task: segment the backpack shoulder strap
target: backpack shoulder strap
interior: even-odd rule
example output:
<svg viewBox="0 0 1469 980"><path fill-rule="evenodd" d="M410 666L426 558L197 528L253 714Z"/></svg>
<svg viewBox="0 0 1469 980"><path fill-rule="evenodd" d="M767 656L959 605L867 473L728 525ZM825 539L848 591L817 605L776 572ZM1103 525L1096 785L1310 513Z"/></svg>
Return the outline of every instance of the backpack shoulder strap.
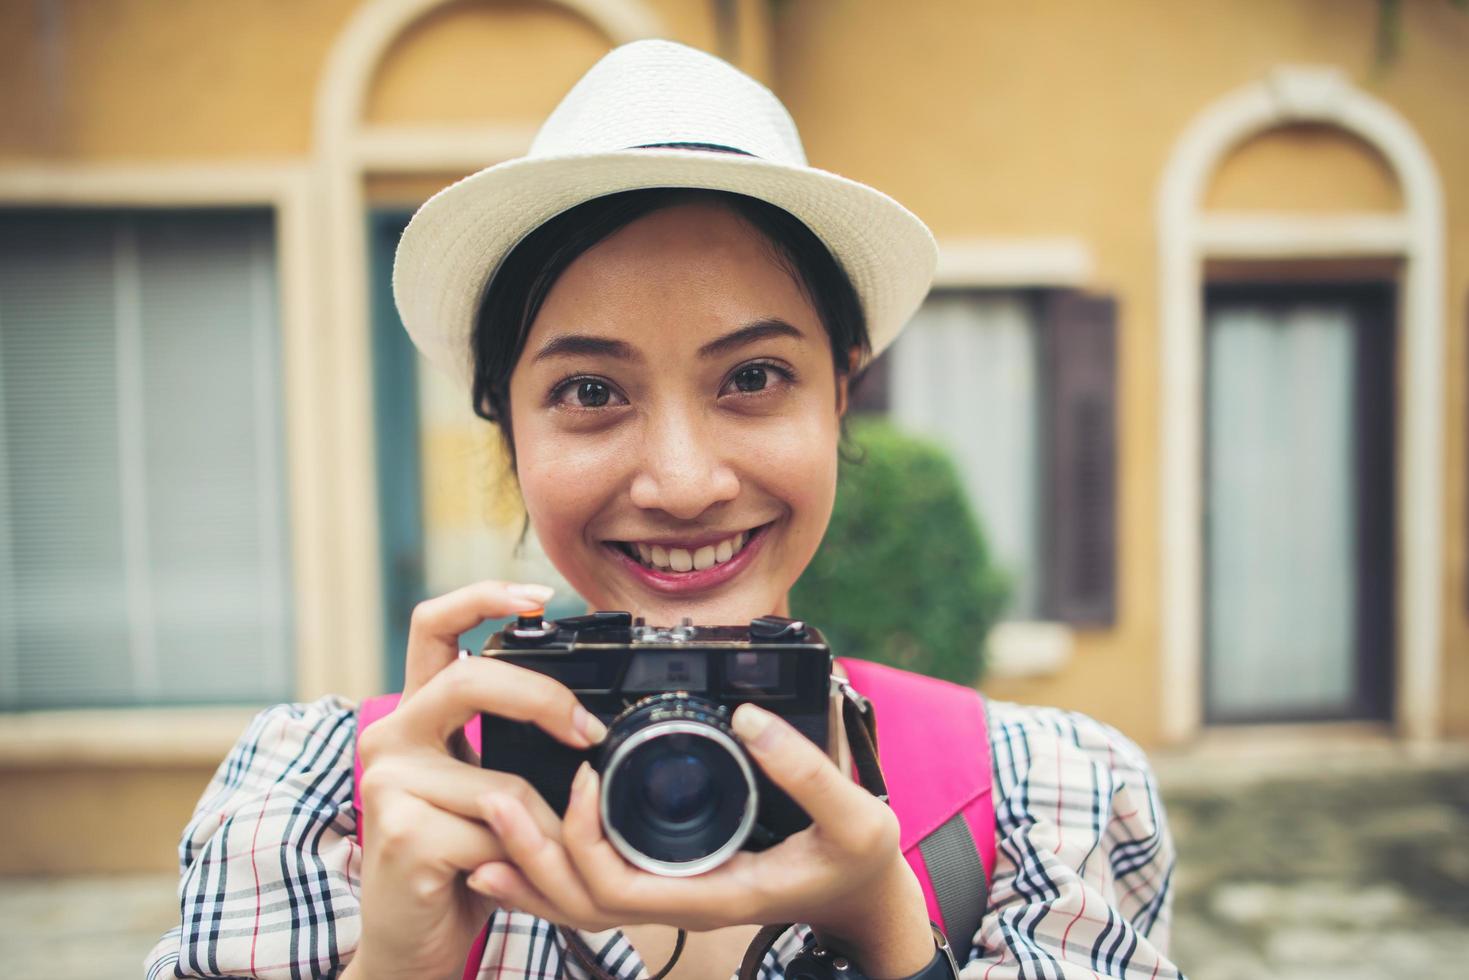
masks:
<svg viewBox="0 0 1469 980"><path fill-rule="evenodd" d="M840 658L852 686L872 703L878 720L879 755L892 806L899 820L901 849L922 885L931 919L942 926L961 962L965 960L986 908L996 849L991 760L985 706L977 690L862 660Z"/></svg>
<svg viewBox="0 0 1469 980"><path fill-rule="evenodd" d="M373 696L364 699L358 707L357 726L358 738L367 727L395 710L402 696L398 694ZM463 974L463 980L473 980L477 977L488 938L489 926L487 922L470 948ZM357 822L359 846L364 839L360 787L362 768L360 755L354 743L353 779L353 804ZM477 749L477 737L473 740Z"/></svg>
<svg viewBox="0 0 1469 980"><path fill-rule="evenodd" d="M391 694L365 698L358 706L357 719L357 737L370 725L389 714L396 708L401 698L400 694ZM353 772L353 806L357 820L359 842L362 837L362 811L360 789L362 766L360 755L354 743Z"/></svg>

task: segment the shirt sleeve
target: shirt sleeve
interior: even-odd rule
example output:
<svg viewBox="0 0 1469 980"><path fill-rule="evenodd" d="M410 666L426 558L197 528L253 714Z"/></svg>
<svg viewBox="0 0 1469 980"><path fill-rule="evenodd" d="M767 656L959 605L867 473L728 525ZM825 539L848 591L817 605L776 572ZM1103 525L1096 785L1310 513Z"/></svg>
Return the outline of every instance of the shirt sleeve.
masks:
<svg viewBox="0 0 1469 980"><path fill-rule="evenodd" d="M352 798L356 708L331 696L311 703L278 705L258 715L215 773L185 829L180 846L180 921L160 939L144 963L147 980L169 977L330 977L340 972L358 942L361 857Z"/></svg>
<svg viewBox="0 0 1469 980"><path fill-rule="evenodd" d="M1144 753L1115 729L1073 712L989 702L998 848L988 907L975 941L975 953L961 973L965 980L1023 980L1038 978L1142 980L1183 976L1167 955L1175 852L1155 782Z"/></svg>

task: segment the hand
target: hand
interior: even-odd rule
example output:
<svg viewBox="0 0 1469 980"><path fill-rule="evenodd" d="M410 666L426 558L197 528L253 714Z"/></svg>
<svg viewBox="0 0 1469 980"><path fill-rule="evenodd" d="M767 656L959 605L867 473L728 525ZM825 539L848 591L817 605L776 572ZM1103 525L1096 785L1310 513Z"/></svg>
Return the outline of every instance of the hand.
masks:
<svg viewBox="0 0 1469 980"><path fill-rule="evenodd" d="M363 766L360 788L363 813L362 938L347 977L460 977L468 950L493 909L492 901L464 886L465 873L489 861L505 860L507 851L482 820L477 800L486 793L516 800L522 814L550 839L560 838L560 820L524 780L508 774L486 771L458 756L468 752L462 736L463 725L481 710L534 723L562 742L582 749L601 739L605 729L564 686L543 675L490 658L457 659L458 636L487 619L503 617L541 605L551 593L545 587L483 582L423 603L415 609L410 627L404 696L397 710L360 734L358 747Z"/></svg>
<svg viewBox="0 0 1469 980"><path fill-rule="evenodd" d="M925 967L935 952L921 888L899 850L899 823L889 807L846 777L818 747L777 716L746 703L733 716L734 729L760 767L812 817L813 825L763 853L741 852L723 866L696 877L674 878L645 873L626 862L605 838L598 814L599 779L588 764L579 769L559 835L549 834L521 798L492 790L480 798L481 811L505 848L505 857L485 862L468 877L470 889L548 920L594 931L652 921L700 932L734 924L804 922L815 928L823 944L847 953L869 976L905 976Z"/></svg>

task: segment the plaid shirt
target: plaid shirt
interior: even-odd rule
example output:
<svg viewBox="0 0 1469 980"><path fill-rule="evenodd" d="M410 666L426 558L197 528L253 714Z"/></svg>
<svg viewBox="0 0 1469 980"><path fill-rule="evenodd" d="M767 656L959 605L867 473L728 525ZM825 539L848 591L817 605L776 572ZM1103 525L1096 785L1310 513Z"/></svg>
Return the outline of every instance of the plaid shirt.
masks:
<svg viewBox="0 0 1469 980"><path fill-rule="evenodd" d="M1174 851L1159 798L1144 755L1118 731L1077 713L988 701L998 845L991 894L964 980L1009 980L1013 978L1177 978L1181 974L1166 958ZM326 698L312 703L276 706L258 716L214 775L180 843L180 923L167 932L146 959L146 977L330 977L339 974L358 945L361 853L351 799L356 710L342 699ZM480 967L479 980L537 980L586 976L549 922L525 914L496 912ZM583 934L605 970L627 980L647 975L637 953L619 931ZM809 933L799 926L787 932L765 960L762 979L776 980Z"/></svg>

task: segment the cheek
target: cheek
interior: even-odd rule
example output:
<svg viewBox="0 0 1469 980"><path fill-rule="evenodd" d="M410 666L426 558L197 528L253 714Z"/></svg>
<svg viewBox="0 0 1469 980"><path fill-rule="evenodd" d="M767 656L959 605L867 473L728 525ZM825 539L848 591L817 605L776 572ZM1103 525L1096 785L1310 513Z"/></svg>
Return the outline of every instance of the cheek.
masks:
<svg viewBox="0 0 1469 980"><path fill-rule="evenodd" d="M746 468L752 480L768 494L781 500L789 509L791 520L788 532L788 557L804 564L816 550L828 524L833 506L838 472L838 441L840 432L836 416L815 412L804 416L798 424L792 420L771 429L751 451L751 458L759 460L758 465Z"/></svg>
<svg viewBox="0 0 1469 980"><path fill-rule="evenodd" d="M570 553L583 539L582 533L591 519L608 506L623 478L621 467L625 465L615 440L591 440L570 438L547 427L523 426L516 424L519 485L526 510L549 557L557 562L558 555Z"/></svg>
<svg viewBox="0 0 1469 980"><path fill-rule="evenodd" d="M593 490L586 481L572 481L560 477L561 466L528 466L522 463L520 470L520 482L522 498L528 514L539 536L550 547L549 539L581 524L579 518L595 506Z"/></svg>

